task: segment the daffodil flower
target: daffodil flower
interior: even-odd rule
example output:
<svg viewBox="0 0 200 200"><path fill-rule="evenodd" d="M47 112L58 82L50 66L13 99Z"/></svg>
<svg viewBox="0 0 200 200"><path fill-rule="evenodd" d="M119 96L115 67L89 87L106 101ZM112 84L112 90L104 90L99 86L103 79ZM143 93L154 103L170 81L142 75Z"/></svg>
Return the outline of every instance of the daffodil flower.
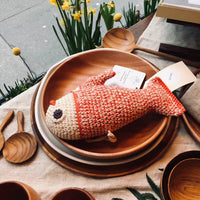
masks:
<svg viewBox="0 0 200 200"><path fill-rule="evenodd" d="M107 5L111 7L115 7L115 5L116 4L112 3L112 0L111 2L107 4Z"/></svg>
<svg viewBox="0 0 200 200"><path fill-rule="evenodd" d="M88 7L88 14L93 13L94 16L96 12L96 8L92 8L92 7L91 5L89 9Z"/></svg>
<svg viewBox="0 0 200 200"><path fill-rule="evenodd" d="M121 17L122 19L122 14L120 13L116 13L118 14L115 14L113 19L114 19L115 22L120 21Z"/></svg>
<svg viewBox="0 0 200 200"><path fill-rule="evenodd" d="M17 56L20 55L21 51L18 47L14 47L12 50L13 54Z"/></svg>
<svg viewBox="0 0 200 200"><path fill-rule="evenodd" d="M91 0L86 0L87 3L91 3Z"/></svg>
<svg viewBox="0 0 200 200"><path fill-rule="evenodd" d="M56 1L57 0L49 0L49 3L56 6L57 8L58 6L58 5Z"/></svg>
<svg viewBox="0 0 200 200"><path fill-rule="evenodd" d="M75 11L75 13L74 14L70 14L74 17L74 20L78 20L78 22L80 22L81 14L81 12L79 11Z"/></svg>
<svg viewBox="0 0 200 200"><path fill-rule="evenodd" d="M68 9L66 10L70 11L71 1L69 0L67 1L65 0L62 6L62 9L64 10Z"/></svg>

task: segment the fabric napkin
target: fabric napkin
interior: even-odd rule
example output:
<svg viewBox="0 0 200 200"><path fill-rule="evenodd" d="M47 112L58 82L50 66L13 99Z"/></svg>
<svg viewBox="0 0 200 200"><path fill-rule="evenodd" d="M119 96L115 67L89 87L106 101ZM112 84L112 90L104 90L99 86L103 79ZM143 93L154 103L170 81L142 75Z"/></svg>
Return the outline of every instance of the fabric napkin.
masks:
<svg viewBox="0 0 200 200"><path fill-rule="evenodd" d="M200 123L200 79L197 79L185 93L180 99L182 103L186 109L191 115L195 119Z"/></svg>

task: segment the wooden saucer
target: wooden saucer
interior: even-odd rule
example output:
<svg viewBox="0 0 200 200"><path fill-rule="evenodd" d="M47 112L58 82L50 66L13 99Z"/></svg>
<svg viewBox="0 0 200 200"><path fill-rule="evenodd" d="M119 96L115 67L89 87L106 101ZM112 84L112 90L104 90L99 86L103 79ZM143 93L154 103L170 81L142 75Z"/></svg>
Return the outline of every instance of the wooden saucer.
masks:
<svg viewBox="0 0 200 200"><path fill-rule="evenodd" d="M78 54L67 59L57 66L50 75L46 78L42 88L41 97L41 108L43 117L45 120L45 114L49 104L50 100L55 99L55 100L65 95L76 88L91 76L96 75L114 67L115 64L141 71L146 73L146 80L159 71L158 69L150 63L143 59L135 55L118 50L106 49L96 49ZM84 141L66 141L58 138L59 141L71 150L81 155L92 158L103 159L109 159L125 157L134 153L141 151L149 146L161 133L167 122L168 118L157 114L150 114L125 127L115 132L119 142L112 144L108 142L88 143Z"/></svg>

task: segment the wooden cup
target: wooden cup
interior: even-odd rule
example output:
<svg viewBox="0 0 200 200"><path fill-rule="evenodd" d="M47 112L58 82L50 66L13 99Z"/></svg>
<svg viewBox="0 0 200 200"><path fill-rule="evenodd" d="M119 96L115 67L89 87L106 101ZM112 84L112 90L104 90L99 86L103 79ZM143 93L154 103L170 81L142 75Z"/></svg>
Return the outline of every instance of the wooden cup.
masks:
<svg viewBox="0 0 200 200"><path fill-rule="evenodd" d="M17 199L22 200L41 200L40 196L38 194L34 189L27 185L21 182L15 181L8 181L6 182L0 183L0 199L7 200L13 200Z"/></svg>
<svg viewBox="0 0 200 200"><path fill-rule="evenodd" d="M79 200L77 199L84 200L95 200L88 192L83 189L74 187L72 188L67 188L59 191L53 196L51 200Z"/></svg>

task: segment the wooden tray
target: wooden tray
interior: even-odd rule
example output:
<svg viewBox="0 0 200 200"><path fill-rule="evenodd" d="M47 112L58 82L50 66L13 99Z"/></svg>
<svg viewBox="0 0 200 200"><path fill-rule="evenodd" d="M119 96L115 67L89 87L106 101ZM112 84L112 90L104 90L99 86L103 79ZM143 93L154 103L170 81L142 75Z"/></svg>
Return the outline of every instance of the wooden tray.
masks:
<svg viewBox="0 0 200 200"><path fill-rule="evenodd" d="M182 118L186 127L189 131L195 140L200 143L200 125L187 111L186 113L182 115ZM200 70L196 70L194 73L196 76L199 72L200 74ZM185 87L184 87L181 92L181 97L186 89L185 88Z"/></svg>
<svg viewBox="0 0 200 200"><path fill-rule="evenodd" d="M61 155L50 147L45 141L38 130L37 123L36 125L35 118L35 114L34 110L35 106L35 100L37 93L37 88L32 100L31 109L31 122L32 128L37 139L43 149L48 156L53 160L65 168L81 174L96 177L113 177L120 176L132 173L143 169L147 167L158 159L163 155L170 145L174 139L176 135L178 129L179 123L179 118L173 117L172 116L171 122L168 126L167 131L164 137L157 146L147 153L147 154L142 157L128 163L111 166L99 166L89 165L74 161Z"/></svg>
<svg viewBox="0 0 200 200"><path fill-rule="evenodd" d="M109 49L99 49L90 51L70 57L55 68L52 73L48 76L43 85L41 95L41 107L43 118L45 118L45 114L51 99L57 99L65 95L77 87L91 76L96 75L112 68L116 64L138 70L146 73L146 80L159 71L158 69L150 63L143 59L135 55L121 51ZM108 142L88 143L84 141L69 141L58 139L64 145L71 150L81 155L93 158L102 159L110 159L124 157L143 150L143 149L148 147L161 133L167 122L167 117L156 114L150 114L115 132L118 139L118 142L114 144Z"/></svg>
<svg viewBox="0 0 200 200"><path fill-rule="evenodd" d="M169 176L173 168L180 162L186 159L191 158L200 158L200 151L186 151L188 152L184 152L180 154L175 157L168 163L163 172L161 182L161 192L163 199L164 200L171 200L169 194L168 190L168 186Z"/></svg>

